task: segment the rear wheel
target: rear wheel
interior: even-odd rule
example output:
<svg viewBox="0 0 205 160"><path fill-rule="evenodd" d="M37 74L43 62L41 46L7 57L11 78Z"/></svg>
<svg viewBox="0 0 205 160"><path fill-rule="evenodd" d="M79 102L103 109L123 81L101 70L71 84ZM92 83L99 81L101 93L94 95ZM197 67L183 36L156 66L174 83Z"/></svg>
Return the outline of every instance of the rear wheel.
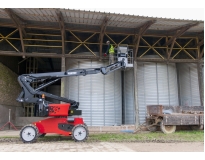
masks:
<svg viewBox="0 0 205 160"><path fill-rule="evenodd" d="M164 125L163 120L162 120L160 124L160 128L163 133L168 134L174 133L176 130L176 126L174 125Z"/></svg>
<svg viewBox="0 0 205 160"><path fill-rule="evenodd" d="M72 130L72 138L77 142L85 141L87 138L89 134L88 131L87 126L84 125L84 124L81 124L74 126Z"/></svg>
<svg viewBox="0 0 205 160"><path fill-rule="evenodd" d="M22 128L20 132L20 136L23 142L26 143L32 143L36 141L38 133L38 129L35 125L31 124L30 124L28 125L27 125Z"/></svg>

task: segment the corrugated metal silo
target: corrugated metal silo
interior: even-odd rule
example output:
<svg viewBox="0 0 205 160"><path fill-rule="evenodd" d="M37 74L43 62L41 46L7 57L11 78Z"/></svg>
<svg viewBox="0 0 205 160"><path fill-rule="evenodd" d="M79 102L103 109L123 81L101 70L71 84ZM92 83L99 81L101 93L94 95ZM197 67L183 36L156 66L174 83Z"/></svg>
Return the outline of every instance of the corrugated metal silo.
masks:
<svg viewBox="0 0 205 160"><path fill-rule="evenodd" d="M184 64L179 64L177 65L179 77L180 96L180 104L184 106L200 106L200 101L199 84L198 79L197 64L189 63L182 63Z"/></svg>
<svg viewBox="0 0 205 160"><path fill-rule="evenodd" d="M122 125L122 104L121 81L121 70L116 71L111 73L107 75L102 75L101 73L97 74L84 76L68 77L66 79L66 83L65 94L67 98L75 100L81 102L79 107L82 111L82 116L85 122L89 126L101 126ZM66 59L66 69L70 69L81 68L83 69L88 68L98 68L109 65L108 63L91 60L73 60Z"/></svg>
<svg viewBox="0 0 205 160"><path fill-rule="evenodd" d="M138 66L137 78L138 84L138 97L139 113L140 123L146 122L145 121L146 113L146 106L149 105L162 105L171 106L178 105L178 95L177 78L176 65L174 64L154 63L139 63Z"/></svg>

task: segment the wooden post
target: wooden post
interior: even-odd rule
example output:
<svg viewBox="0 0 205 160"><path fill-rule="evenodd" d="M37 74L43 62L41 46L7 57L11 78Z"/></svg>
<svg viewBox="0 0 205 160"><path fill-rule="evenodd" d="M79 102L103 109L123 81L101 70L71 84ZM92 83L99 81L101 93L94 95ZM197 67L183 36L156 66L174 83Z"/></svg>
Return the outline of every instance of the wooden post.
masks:
<svg viewBox="0 0 205 160"><path fill-rule="evenodd" d="M139 114L138 99L138 95L137 91L138 93L137 88L137 63L138 62L134 61L134 96L135 110L135 117L136 115L135 120L135 130L137 130L139 126Z"/></svg>
<svg viewBox="0 0 205 160"><path fill-rule="evenodd" d="M202 73L202 66L200 65L202 65L199 61L197 64L198 79L199 86L199 90L200 98L201 106L204 106L204 93L203 90L204 92L204 87Z"/></svg>
<svg viewBox="0 0 205 160"><path fill-rule="evenodd" d="M65 78L62 78L61 81L61 97L65 97L65 82L66 82ZM65 71L65 57L62 57L61 60L61 71Z"/></svg>

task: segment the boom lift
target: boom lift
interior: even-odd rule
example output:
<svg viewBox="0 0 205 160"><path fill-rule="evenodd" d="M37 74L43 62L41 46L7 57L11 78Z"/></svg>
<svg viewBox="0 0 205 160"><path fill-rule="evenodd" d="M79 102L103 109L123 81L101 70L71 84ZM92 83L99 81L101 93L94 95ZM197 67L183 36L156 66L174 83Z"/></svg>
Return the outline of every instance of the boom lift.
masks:
<svg viewBox="0 0 205 160"><path fill-rule="evenodd" d="M124 55L119 61L106 67L97 68L81 69L71 69L64 72L41 73L31 74L23 74L18 77L18 81L21 87L22 87L22 91L17 99L18 102L27 103L33 103L35 107L34 108L34 116L41 117L49 117L47 118L33 123L25 126L21 129L20 134L21 139L25 143L31 143L35 141L39 136L43 136L48 133L55 133L60 134L66 136L71 136L76 141L83 141L87 139L89 133L86 125L81 117L75 117L81 115L83 111L78 110L79 102L73 100L58 96L40 90L56 82L64 77L75 76L85 76L91 74L96 74L101 73L104 75L119 69L126 69L126 58ZM45 97L52 98L66 103L58 104L54 104L46 100ZM31 84L35 82L41 85L37 87L32 89Z"/></svg>

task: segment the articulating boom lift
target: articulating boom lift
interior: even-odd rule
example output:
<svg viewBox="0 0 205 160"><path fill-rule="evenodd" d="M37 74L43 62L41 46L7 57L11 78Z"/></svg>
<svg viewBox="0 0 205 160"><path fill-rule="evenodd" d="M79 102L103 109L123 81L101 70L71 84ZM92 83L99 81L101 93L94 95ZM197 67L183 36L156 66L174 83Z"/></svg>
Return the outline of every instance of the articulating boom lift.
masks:
<svg viewBox="0 0 205 160"><path fill-rule="evenodd" d="M117 62L106 67L85 69L71 69L64 72L41 73L31 74L23 74L18 77L18 81L22 88L22 92L20 94L17 99L18 102L27 103L32 103L35 105L34 110L34 116L41 117L50 117L40 121L27 125L22 128L20 132L20 137L24 143L30 143L35 141L39 136L43 136L47 133L55 133L60 134L66 136L71 136L76 141L83 141L87 139L88 135L88 129L86 125L81 117L75 117L82 114L81 110L78 110L79 102L62 97L57 96L40 90L56 82L64 77L73 76L85 76L91 74L96 74L101 73L105 75L109 73L122 68L123 69L127 67L125 62L126 57L123 57ZM51 98L67 103L59 104L54 104L46 100L45 97ZM30 87L32 83L41 83L38 87L34 88Z"/></svg>

